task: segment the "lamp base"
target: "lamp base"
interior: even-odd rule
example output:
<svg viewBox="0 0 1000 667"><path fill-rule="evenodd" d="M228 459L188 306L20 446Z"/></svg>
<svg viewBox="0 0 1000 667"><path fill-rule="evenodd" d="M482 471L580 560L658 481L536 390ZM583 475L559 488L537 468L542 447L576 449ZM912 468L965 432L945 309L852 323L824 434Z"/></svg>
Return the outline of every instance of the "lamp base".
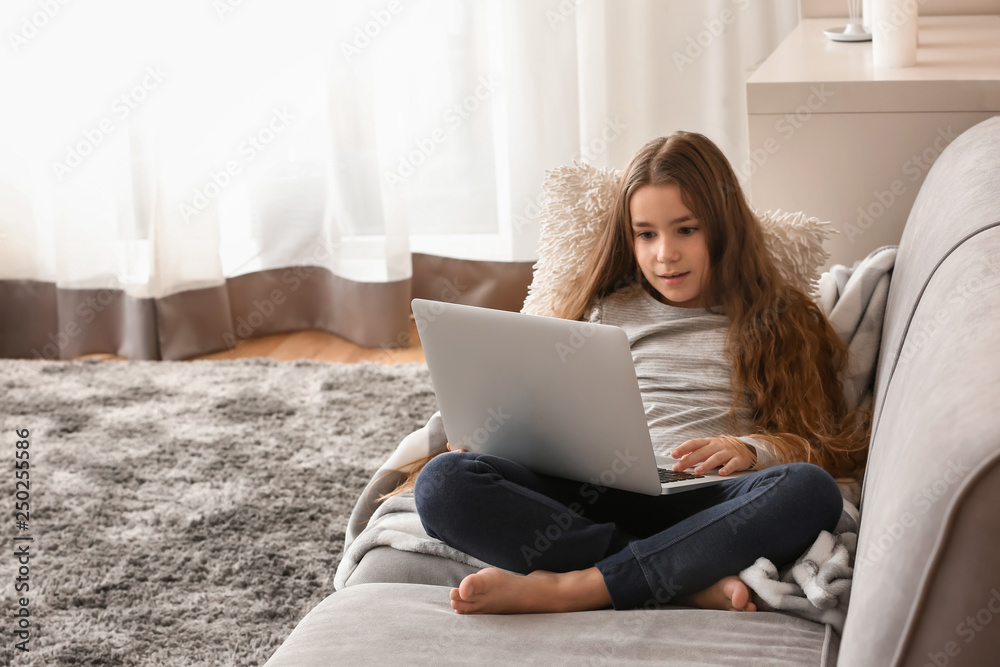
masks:
<svg viewBox="0 0 1000 667"><path fill-rule="evenodd" d="M872 40L872 32L866 28L857 24L851 24L844 27L838 27L824 30L824 34L832 40L846 42L860 42Z"/></svg>

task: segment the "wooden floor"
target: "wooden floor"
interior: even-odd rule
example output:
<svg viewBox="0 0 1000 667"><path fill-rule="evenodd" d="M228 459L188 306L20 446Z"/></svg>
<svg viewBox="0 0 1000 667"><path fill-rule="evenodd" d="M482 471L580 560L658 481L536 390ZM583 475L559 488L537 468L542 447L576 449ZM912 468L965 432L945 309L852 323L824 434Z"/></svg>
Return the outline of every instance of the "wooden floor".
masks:
<svg viewBox="0 0 1000 667"><path fill-rule="evenodd" d="M191 360L227 360L260 357L283 361L298 360L311 360L331 362L352 363L371 361L389 364L418 362L426 363L412 315L410 321L410 334L411 346L407 348L392 349L364 348L333 334L322 331L302 331L237 341L235 349L196 357ZM82 358L124 359L118 356L107 354L92 354Z"/></svg>

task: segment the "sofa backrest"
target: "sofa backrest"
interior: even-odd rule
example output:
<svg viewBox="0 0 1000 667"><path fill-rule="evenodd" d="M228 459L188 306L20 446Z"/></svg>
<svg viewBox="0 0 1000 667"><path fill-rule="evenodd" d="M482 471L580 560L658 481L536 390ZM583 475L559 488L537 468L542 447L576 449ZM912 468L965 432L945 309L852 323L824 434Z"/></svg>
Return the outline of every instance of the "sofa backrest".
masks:
<svg viewBox="0 0 1000 667"><path fill-rule="evenodd" d="M937 159L921 188L904 229L891 281L877 375L873 435L861 506L861 524L851 600L837 664L849 666L995 664L1000 651L1000 115L983 122L960 135Z"/></svg>

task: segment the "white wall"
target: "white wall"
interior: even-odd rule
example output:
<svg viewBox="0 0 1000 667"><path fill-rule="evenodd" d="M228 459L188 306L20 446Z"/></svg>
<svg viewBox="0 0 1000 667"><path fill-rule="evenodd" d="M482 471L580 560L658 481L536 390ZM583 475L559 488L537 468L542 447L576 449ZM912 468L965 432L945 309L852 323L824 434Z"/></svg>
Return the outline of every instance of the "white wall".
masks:
<svg viewBox="0 0 1000 667"><path fill-rule="evenodd" d="M1000 0L919 0L919 13L924 16L937 15L977 15L1000 14ZM801 18L847 17L848 13L848 0L799 0Z"/></svg>

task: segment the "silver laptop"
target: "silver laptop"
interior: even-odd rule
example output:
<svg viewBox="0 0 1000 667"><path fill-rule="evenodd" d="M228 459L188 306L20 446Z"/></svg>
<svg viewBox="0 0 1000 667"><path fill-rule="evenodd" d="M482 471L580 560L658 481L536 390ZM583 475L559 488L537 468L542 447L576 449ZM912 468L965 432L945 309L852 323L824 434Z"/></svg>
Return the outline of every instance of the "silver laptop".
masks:
<svg viewBox="0 0 1000 667"><path fill-rule="evenodd" d="M713 470L697 476L692 469L676 474L671 468L677 459L655 456L627 337L618 327L413 298L412 308L444 425L451 446L508 458L534 471L576 481L652 495L675 493L735 478L746 471L720 476Z"/></svg>

